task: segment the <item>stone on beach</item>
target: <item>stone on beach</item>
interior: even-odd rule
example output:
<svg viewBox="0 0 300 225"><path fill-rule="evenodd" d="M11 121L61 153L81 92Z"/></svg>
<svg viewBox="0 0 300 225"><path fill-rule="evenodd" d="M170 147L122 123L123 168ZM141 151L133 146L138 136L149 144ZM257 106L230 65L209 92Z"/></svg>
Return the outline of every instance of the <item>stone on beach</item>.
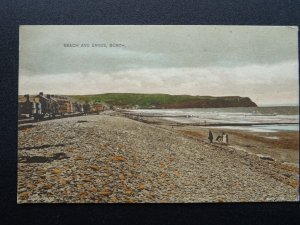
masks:
<svg viewBox="0 0 300 225"><path fill-rule="evenodd" d="M284 165L279 162L238 151L227 146L216 146L207 144L206 139L188 137L181 132L171 128L163 128L156 125L143 123L119 116L100 115L84 116L84 122L78 123L78 117L67 118L36 123L29 129L19 130L18 143L18 156L20 160L18 166L18 203L65 203L136 202L209 202L270 201L294 201L298 195L298 185L299 181L297 169L294 165ZM37 156L48 160L38 161L31 160ZM66 158L62 153L68 153Z"/></svg>

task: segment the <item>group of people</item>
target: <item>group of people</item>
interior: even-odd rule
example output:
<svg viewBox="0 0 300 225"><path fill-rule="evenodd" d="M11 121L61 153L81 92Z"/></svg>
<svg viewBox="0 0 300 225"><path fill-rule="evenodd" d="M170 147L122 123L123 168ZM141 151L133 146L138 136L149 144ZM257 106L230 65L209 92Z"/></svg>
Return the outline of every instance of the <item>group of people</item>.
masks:
<svg viewBox="0 0 300 225"><path fill-rule="evenodd" d="M228 133L227 135L224 131L222 134L222 135L217 136L216 141L218 142L222 142L224 144L228 144L229 139L228 138ZM209 130L208 138L211 144L212 142L213 144L213 132L212 134L211 130Z"/></svg>

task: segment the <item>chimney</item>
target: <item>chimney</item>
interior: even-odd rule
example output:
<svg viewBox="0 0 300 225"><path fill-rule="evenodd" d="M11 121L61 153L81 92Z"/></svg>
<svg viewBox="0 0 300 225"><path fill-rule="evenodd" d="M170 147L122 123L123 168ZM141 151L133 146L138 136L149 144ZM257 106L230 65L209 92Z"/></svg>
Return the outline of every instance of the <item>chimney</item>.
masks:
<svg viewBox="0 0 300 225"><path fill-rule="evenodd" d="M40 92L39 95L43 96L43 92Z"/></svg>
<svg viewBox="0 0 300 225"><path fill-rule="evenodd" d="M27 102L29 102L29 95L27 94L23 96L25 97Z"/></svg>

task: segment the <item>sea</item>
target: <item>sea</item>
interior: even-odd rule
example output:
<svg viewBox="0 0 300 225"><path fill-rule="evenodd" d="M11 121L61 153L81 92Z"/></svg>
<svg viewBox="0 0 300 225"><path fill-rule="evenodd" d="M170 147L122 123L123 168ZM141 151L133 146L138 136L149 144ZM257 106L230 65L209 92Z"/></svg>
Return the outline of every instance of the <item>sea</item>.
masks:
<svg viewBox="0 0 300 225"><path fill-rule="evenodd" d="M288 131L299 131L299 106L269 106L267 107L245 107L223 108L200 108L178 109L146 109L130 110L131 113L137 114L143 116L154 116L163 117L164 119L183 124L204 124L208 126L212 125L216 127L220 126L226 129L238 129L247 130L255 132L265 132Z"/></svg>

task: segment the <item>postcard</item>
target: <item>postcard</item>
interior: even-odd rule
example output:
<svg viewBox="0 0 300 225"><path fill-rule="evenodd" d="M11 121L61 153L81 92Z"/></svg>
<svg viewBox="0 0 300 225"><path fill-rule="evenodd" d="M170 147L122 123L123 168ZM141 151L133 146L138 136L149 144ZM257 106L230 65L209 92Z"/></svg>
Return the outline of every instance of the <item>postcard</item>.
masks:
<svg viewBox="0 0 300 225"><path fill-rule="evenodd" d="M282 202L299 200L299 96L298 26L222 26L176 25L24 25L20 27L19 52L18 147L17 203L159 203Z"/></svg>

